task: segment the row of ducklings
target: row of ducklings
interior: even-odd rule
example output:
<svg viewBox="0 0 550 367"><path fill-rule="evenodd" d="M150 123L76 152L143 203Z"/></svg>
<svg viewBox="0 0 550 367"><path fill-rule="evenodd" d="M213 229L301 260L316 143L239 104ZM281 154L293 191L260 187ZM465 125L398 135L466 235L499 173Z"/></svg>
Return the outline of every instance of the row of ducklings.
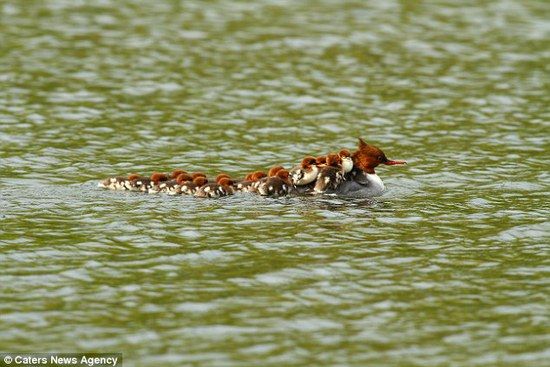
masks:
<svg viewBox="0 0 550 367"><path fill-rule="evenodd" d="M275 166L270 169L267 174L261 171L250 172L243 180L232 180L228 174L219 174L213 181L208 179L206 175L199 172L191 173L181 170L176 170L169 174L155 172L149 177L133 174L126 177L117 177L109 178L99 183L99 187L115 190L139 191L150 193L166 193L170 195L193 195L199 197L218 197L232 195L238 192L249 192L272 197L284 196L292 192L309 193L323 193L337 188L345 179L345 175L353 169L353 163L350 152L342 149L339 154L330 154L316 158L309 156L304 158L300 164L289 171L282 166Z"/></svg>
<svg viewBox="0 0 550 367"><path fill-rule="evenodd" d="M232 180L228 174L218 174L214 180L209 179L203 172L189 173L182 170L176 170L169 174L155 172L149 177L142 176L137 174L132 174L127 177L115 177L109 178L99 183L99 187L114 190L139 191L149 193L166 193L170 195L191 195L199 197L218 197L232 195L238 192L253 192L268 196L282 196L288 193L292 184L289 180L289 173L281 166L271 168L268 174L261 171L254 172L246 176L245 180Z"/></svg>

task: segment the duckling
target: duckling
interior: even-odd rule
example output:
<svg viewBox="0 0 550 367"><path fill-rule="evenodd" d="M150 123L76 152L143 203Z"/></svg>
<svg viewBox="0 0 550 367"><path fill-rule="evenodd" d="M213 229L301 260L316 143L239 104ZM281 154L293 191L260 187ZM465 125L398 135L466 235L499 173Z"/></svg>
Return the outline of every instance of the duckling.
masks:
<svg viewBox="0 0 550 367"><path fill-rule="evenodd" d="M341 164L343 172L344 176L345 175L353 170L354 165L352 157L350 151L346 149L342 149L338 154L341 160Z"/></svg>
<svg viewBox="0 0 550 367"><path fill-rule="evenodd" d="M141 185L143 184L143 180L146 180L147 178L142 176L138 174L130 174L127 178L124 183L124 185L127 190L134 191L140 191Z"/></svg>
<svg viewBox="0 0 550 367"><path fill-rule="evenodd" d="M166 193L169 195L177 195L181 194L181 183L183 178L190 180L192 180L190 176L184 171L180 170L176 170L170 175L173 176L178 175L173 179L159 183L158 187L160 192Z"/></svg>
<svg viewBox="0 0 550 367"><path fill-rule="evenodd" d="M173 196L174 195L181 195L182 193L182 186L184 183L191 182L193 181L192 177L188 174L186 173L182 173L176 177L175 184L172 180L167 182L163 189L163 192L165 192L169 195Z"/></svg>
<svg viewBox="0 0 550 367"><path fill-rule="evenodd" d="M188 181L182 182L181 187L180 189L182 194L190 195L194 195L200 187L205 186L208 182L208 181L205 177L199 176L190 181Z"/></svg>
<svg viewBox="0 0 550 367"><path fill-rule="evenodd" d="M170 195L174 195L181 194L180 186L177 179L180 176L187 173L186 171L178 169L175 169L170 175L171 179L163 182L160 182L158 186L159 186L159 191L162 192L167 193Z"/></svg>
<svg viewBox="0 0 550 367"><path fill-rule="evenodd" d="M237 183L236 186L236 191L243 192L253 192L257 191L255 186L258 181L267 176L264 172L260 171L255 171L255 172L248 174L243 181Z"/></svg>
<svg viewBox="0 0 550 367"><path fill-rule="evenodd" d="M285 170L283 166L277 165L269 169L267 176L265 176L254 182L252 185L254 192L257 192L259 186L264 184L270 177L275 177L279 171L284 170Z"/></svg>
<svg viewBox="0 0 550 367"><path fill-rule="evenodd" d="M344 175L340 157L335 154L329 154L326 158L326 166L321 169L319 174L315 185L313 189L314 193L323 193L329 190L334 190L341 184L344 179Z"/></svg>
<svg viewBox="0 0 550 367"><path fill-rule="evenodd" d="M294 186L290 179L289 173L286 169L282 169L277 171L276 176L268 177L259 184L257 188L258 193L263 196L268 196L275 197L284 196L288 194L292 191Z"/></svg>
<svg viewBox="0 0 550 367"><path fill-rule="evenodd" d="M290 178L292 183L297 186L303 186L314 182L317 177L319 170L316 159L310 156L306 156L302 161L301 164L291 169L290 173Z"/></svg>
<svg viewBox="0 0 550 367"><path fill-rule="evenodd" d="M164 181L168 181L168 176L163 173L155 172L151 175L150 179L150 183L148 189L147 187L147 192L150 193L157 193L161 191L160 184L166 182Z"/></svg>
<svg viewBox="0 0 550 367"><path fill-rule="evenodd" d="M118 176L116 177L111 177L99 182L97 187L99 187L112 190L127 190L125 186L125 181L128 179L125 177Z"/></svg>
<svg viewBox="0 0 550 367"><path fill-rule="evenodd" d="M234 187L236 192L245 192L248 187L252 182L252 173L248 173L243 179L234 181Z"/></svg>
<svg viewBox="0 0 550 367"><path fill-rule="evenodd" d="M206 184L198 188L194 194L194 196L199 197L212 198L226 196L234 194L233 183L229 177L223 177L219 178L221 179L216 183L212 183Z"/></svg>

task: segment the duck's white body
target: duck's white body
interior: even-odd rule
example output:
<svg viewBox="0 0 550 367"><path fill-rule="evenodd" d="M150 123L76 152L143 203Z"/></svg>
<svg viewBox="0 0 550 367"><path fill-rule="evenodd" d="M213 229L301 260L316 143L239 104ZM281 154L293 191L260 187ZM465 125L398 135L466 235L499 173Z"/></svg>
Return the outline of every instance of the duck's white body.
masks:
<svg viewBox="0 0 550 367"><path fill-rule="evenodd" d="M341 183L337 189L332 191L331 193L344 196L363 197L373 197L382 195L385 190L385 186L380 177L376 174L372 174L361 172L356 172L355 174Z"/></svg>

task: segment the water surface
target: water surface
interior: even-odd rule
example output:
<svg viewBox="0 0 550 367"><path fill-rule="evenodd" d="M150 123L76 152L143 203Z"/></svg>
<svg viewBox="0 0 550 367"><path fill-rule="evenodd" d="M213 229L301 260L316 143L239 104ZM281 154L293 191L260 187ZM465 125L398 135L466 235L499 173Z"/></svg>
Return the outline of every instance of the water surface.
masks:
<svg viewBox="0 0 550 367"><path fill-rule="evenodd" d="M549 8L545 1L446 2L368 1L254 1L7 1L0 4L0 295L0 351L112 351L124 353L126 366L368 366L544 366L550 361L549 250L549 109L548 71ZM306 154L321 154L345 147L354 149L358 135L383 149L390 158L408 160L409 166L377 169L389 190L373 201L330 197L267 199L243 195L214 200L101 191L96 182L106 176L181 168L214 174L224 170L237 176L276 164L292 165Z"/></svg>

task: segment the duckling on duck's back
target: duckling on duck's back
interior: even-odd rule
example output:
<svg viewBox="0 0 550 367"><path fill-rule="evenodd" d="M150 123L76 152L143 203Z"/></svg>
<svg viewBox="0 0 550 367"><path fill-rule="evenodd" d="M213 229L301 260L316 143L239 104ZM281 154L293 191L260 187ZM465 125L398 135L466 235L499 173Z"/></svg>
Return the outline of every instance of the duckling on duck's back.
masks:
<svg viewBox="0 0 550 367"><path fill-rule="evenodd" d="M326 166L321 169L316 182L314 189L314 193L323 193L329 190L334 190L343 182L344 178L344 169L341 163L342 161L339 155L333 154L328 154L326 160Z"/></svg>
<svg viewBox="0 0 550 367"><path fill-rule="evenodd" d="M316 158L310 156L306 156L299 165L291 169L289 173L291 182L297 186L304 186L314 182L317 177L319 170L317 163Z"/></svg>

